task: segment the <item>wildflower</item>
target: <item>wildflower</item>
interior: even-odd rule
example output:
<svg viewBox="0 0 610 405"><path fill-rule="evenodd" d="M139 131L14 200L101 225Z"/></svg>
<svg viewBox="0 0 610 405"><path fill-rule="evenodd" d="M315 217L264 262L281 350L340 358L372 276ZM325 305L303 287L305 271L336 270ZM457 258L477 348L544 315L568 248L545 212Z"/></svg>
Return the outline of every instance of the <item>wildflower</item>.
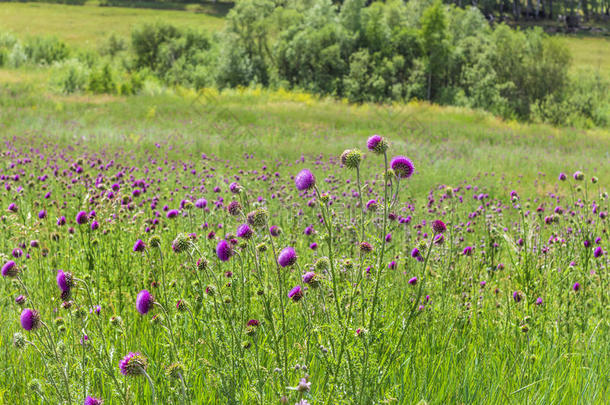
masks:
<svg viewBox="0 0 610 405"><path fill-rule="evenodd" d="M576 284L575 282L572 288L575 292L578 292L580 289L580 283L576 282Z"/></svg>
<svg viewBox="0 0 610 405"><path fill-rule="evenodd" d="M302 276L302 279L303 283L307 284L314 288L318 286L319 284L319 280L315 272L311 271L306 273Z"/></svg>
<svg viewBox="0 0 610 405"><path fill-rule="evenodd" d="M391 169L393 170L397 177L402 178L407 178L411 177L414 171L414 166L412 162L407 158L403 156L397 156L392 159L390 165Z"/></svg>
<svg viewBox="0 0 610 405"><path fill-rule="evenodd" d="M407 281L409 282L408 283L411 285L415 285L417 282L417 277L413 277Z"/></svg>
<svg viewBox="0 0 610 405"><path fill-rule="evenodd" d="M3 277L7 277L11 278L16 277L19 273L19 271L15 263L12 259L4 264L1 270L1 273Z"/></svg>
<svg viewBox="0 0 610 405"><path fill-rule="evenodd" d="M278 226L274 225L272 225L269 229L269 233L274 237L276 237L280 235L281 234L281 230Z"/></svg>
<svg viewBox="0 0 610 405"><path fill-rule="evenodd" d="M362 152L356 149L349 149L344 151L341 155L341 163L348 168L353 169L358 168L361 162L362 158Z"/></svg>
<svg viewBox="0 0 610 405"><path fill-rule="evenodd" d="M190 241L188 236L183 233L179 233L176 237L172 243L172 250L176 253L181 253L186 251L191 246L192 242Z"/></svg>
<svg viewBox="0 0 610 405"><path fill-rule="evenodd" d="M27 308L22 311L20 318L20 321L23 328L28 331L37 329L40 325L40 317L38 311Z"/></svg>
<svg viewBox="0 0 610 405"><path fill-rule="evenodd" d="M71 273L67 273L62 270L58 270L56 278L56 281L59 288L62 292L65 292L70 291L73 285L73 278Z"/></svg>
<svg viewBox="0 0 610 405"><path fill-rule="evenodd" d="M84 211L80 211L76 216L76 220L77 224L82 225L87 223L88 221L88 214Z"/></svg>
<svg viewBox="0 0 610 405"><path fill-rule="evenodd" d="M238 227L236 232L236 236L245 239L249 239L253 236L253 232L250 227L247 224L243 224Z"/></svg>
<svg viewBox="0 0 610 405"><path fill-rule="evenodd" d="M297 190L301 191L308 190L314 187L315 183L315 178L312 172L308 169L304 169L299 172L295 178L295 183Z"/></svg>
<svg viewBox="0 0 610 405"><path fill-rule="evenodd" d="M136 300L136 308L140 314L144 315L149 312L152 308L154 304L154 298L149 291L143 290L138 293Z"/></svg>
<svg viewBox="0 0 610 405"><path fill-rule="evenodd" d="M297 256L295 250L291 247L285 247L280 253L278 257L278 262L280 266L285 267L290 266L295 264L297 260Z"/></svg>
<svg viewBox="0 0 610 405"><path fill-rule="evenodd" d="M87 396L84 402L84 405L101 405L103 404L103 400L101 399L89 396Z"/></svg>
<svg viewBox="0 0 610 405"><path fill-rule="evenodd" d="M133 247L133 251L136 252L142 252L145 250L146 246L144 242L140 239L138 239L135 243Z"/></svg>
<svg viewBox="0 0 610 405"><path fill-rule="evenodd" d="M297 285L289 291L288 296L290 298L295 302L299 301L303 296L303 293L300 285Z"/></svg>
<svg viewBox="0 0 610 405"><path fill-rule="evenodd" d="M434 233L439 234L441 234L445 232L446 230L446 226L444 222L440 220L436 220L432 222L432 226Z"/></svg>
<svg viewBox="0 0 610 405"><path fill-rule="evenodd" d="M597 258L601 257L604 253L601 247L602 246L597 246L594 251L594 257Z"/></svg>
<svg viewBox="0 0 610 405"><path fill-rule="evenodd" d="M251 212L247 214L247 220L248 224L256 228L261 228L266 225L268 218L268 214L266 209L261 208Z"/></svg>
<svg viewBox="0 0 610 405"><path fill-rule="evenodd" d="M376 134L368 138L367 143L367 148L377 154L382 154L386 151L388 147L388 143L387 142L384 138L379 135Z"/></svg>
<svg viewBox="0 0 610 405"><path fill-rule="evenodd" d="M235 216L239 215L242 210L242 208L241 204L237 201L232 201L228 204L227 209L228 213L233 216Z"/></svg>
<svg viewBox="0 0 610 405"><path fill-rule="evenodd" d="M233 253L233 251L230 245L227 241L223 239L217 245L216 251L218 259L224 262L229 260Z"/></svg>
<svg viewBox="0 0 610 405"><path fill-rule="evenodd" d="M373 246L369 243L365 241L364 241L360 243L359 248L360 246L360 251L365 254L371 253L373 250Z"/></svg>
<svg viewBox="0 0 610 405"><path fill-rule="evenodd" d="M523 298L523 293L520 291L517 291L513 292L513 298L516 303L519 303Z"/></svg>
<svg viewBox="0 0 610 405"><path fill-rule="evenodd" d="M130 376L136 376L144 374L148 365L147 359L140 353L136 353L130 352L120 361L119 366L120 370L123 375Z"/></svg>

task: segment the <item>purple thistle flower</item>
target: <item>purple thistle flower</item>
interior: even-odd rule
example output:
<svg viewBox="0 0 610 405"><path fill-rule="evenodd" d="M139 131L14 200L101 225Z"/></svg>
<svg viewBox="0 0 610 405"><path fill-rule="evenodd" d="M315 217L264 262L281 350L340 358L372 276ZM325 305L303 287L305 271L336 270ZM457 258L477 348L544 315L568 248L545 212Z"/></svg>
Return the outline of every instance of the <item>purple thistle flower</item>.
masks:
<svg viewBox="0 0 610 405"><path fill-rule="evenodd" d="M8 210L9 212L13 212L14 213L18 211L18 208L16 204L15 203L11 203L10 205L9 203Z"/></svg>
<svg viewBox="0 0 610 405"><path fill-rule="evenodd" d="M368 138L367 143L367 148L375 153L379 154L383 154L387 149L388 145L384 138L379 135L376 134Z"/></svg>
<svg viewBox="0 0 610 405"><path fill-rule="evenodd" d="M303 293L300 285L297 285L289 291L288 296L290 298L295 302L299 301L303 296Z"/></svg>
<svg viewBox="0 0 610 405"><path fill-rule="evenodd" d="M565 173L561 172L558 177L560 181L565 181L567 179L567 175Z"/></svg>
<svg viewBox="0 0 610 405"><path fill-rule="evenodd" d="M432 226L434 233L439 234L441 234L445 232L446 230L446 226L444 222L440 220L436 220L432 222Z"/></svg>
<svg viewBox="0 0 610 405"><path fill-rule="evenodd" d="M462 253L465 256L471 256L473 252L473 248L472 246L469 246L465 247Z"/></svg>
<svg viewBox="0 0 610 405"><path fill-rule="evenodd" d="M147 360L141 353L137 353L129 352L119 363L119 367L122 374L128 376L136 376L144 374L148 364Z"/></svg>
<svg viewBox="0 0 610 405"><path fill-rule="evenodd" d="M89 396L87 396L84 402L84 405L101 405L103 404L103 400L101 399Z"/></svg>
<svg viewBox="0 0 610 405"><path fill-rule="evenodd" d="M543 301L541 297L538 297L535 302L535 305L539 306L543 304Z"/></svg>
<svg viewBox="0 0 610 405"><path fill-rule="evenodd" d="M409 279L408 282L411 285L415 285L417 282L417 277L413 277Z"/></svg>
<svg viewBox="0 0 610 405"><path fill-rule="evenodd" d="M285 247L280 253L278 257L278 262L280 266L285 267L290 266L295 264L297 260L297 256L295 250L291 247Z"/></svg>
<svg viewBox="0 0 610 405"><path fill-rule="evenodd" d="M141 239L138 239L135 243L133 247L133 251L136 252L142 252L146 249L146 245L145 244Z"/></svg>
<svg viewBox="0 0 610 405"><path fill-rule="evenodd" d="M174 209L167 211L166 217L170 219L177 217L179 215L179 211L175 209Z"/></svg>
<svg viewBox="0 0 610 405"><path fill-rule="evenodd" d="M390 165L392 169L399 178L407 178L411 177L414 171L414 166L412 162L407 157L401 156L395 156L391 161Z"/></svg>
<svg viewBox="0 0 610 405"><path fill-rule="evenodd" d="M16 304L21 306L25 304L27 300L25 296L24 295L20 295L15 298L15 302Z"/></svg>
<svg viewBox="0 0 610 405"><path fill-rule="evenodd" d="M154 299L150 292L146 290L143 290L138 293L136 300L136 308L139 313L143 315L149 312L152 308L154 304Z"/></svg>
<svg viewBox="0 0 610 405"><path fill-rule="evenodd" d="M601 257L604 253L601 247L602 246L597 246L594 251L594 257L597 258Z"/></svg>
<svg viewBox="0 0 610 405"><path fill-rule="evenodd" d="M302 277L302 279L303 283L308 284L310 284L314 279L316 275L315 272L310 271L310 272L305 273Z"/></svg>
<svg viewBox="0 0 610 405"><path fill-rule="evenodd" d="M18 269L15 262L11 260L7 262L2 266L1 273L3 277L11 277L9 278L16 277L18 274Z"/></svg>
<svg viewBox="0 0 610 405"><path fill-rule="evenodd" d="M56 278L56 281L59 288L62 292L68 292L72 288L73 284L72 276L71 273L66 273L62 270L58 270Z"/></svg>
<svg viewBox="0 0 610 405"><path fill-rule="evenodd" d="M314 187L315 183L315 178L312 172L308 169L304 169L299 172L295 178L295 183L297 190L301 191L308 190Z"/></svg>
<svg viewBox="0 0 610 405"><path fill-rule="evenodd" d="M202 209L204 209L207 205L207 201L205 198L201 198L195 201L195 207Z"/></svg>
<svg viewBox="0 0 610 405"><path fill-rule="evenodd" d="M91 230L97 230L99 227L99 223L95 220L93 220L91 224Z"/></svg>
<svg viewBox="0 0 610 405"><path fill-rule="evenodd" d="M217 244L216 252L219 259L220 260L224 262L229 260L232 255L232 249L230 245L227 241L223 239Z"/></svg>
<svg viewBox="0 0 610 405"><path fill-rule="evenodd" d="M523 296L521 292L519 291L514 291L513 294L513 298L516 303L520 302L522 300Z"/></svg>
<svg viewBox="0 0 610 405"><path fill-rule="evenodd" d="M238 237L246 239L250 239L252 237L253 233L253 232L250 227L246 224L242 224L237 228L236 235Z"/></svg>
<svg viewBox="0 0 610 405"><path fill-rule="evenodd" d="M66 224L66 220L65 216L60 216L62 217L58 218L57 222L57 226L62 226Z"/></svg>
<svg viewBox="0 0 610 405"><path fill-rule="evenodd" d="M40 325L40 317L37 311L33 310L29 308L27 308L22 311L20 318L20 321L23 328L28 331L37 329Z"/></svg>
<svg viewBox="0 0 610 405"><path fill-rule="evenodd" d="M580 283L576 282L577 283L574 283L573 287L572 287L575 292L578 292L580 289Z"/></svg>
<svg viewBox="0 0 610 405"><path fill-rule="evenodd" d="M88 215L88 213L84 211L80 211L76 216L76 220L77 224L82 225L87 223L89 218Z"/></svg>
<svg viewBox="0 0 610 405"><path fill-rule="evenodd" d="M274 237L276 237L280 235L281 231L279 227L275 225L272 225L269 229L270 234Z"/></svg>
<svg viewBox="0 0 610 405"><path fill-rule="evenodd" d="M39 219L43 219L45 218L47 214L46 210L42 209L44 210L42 210L38 213L38 217Z"/></svg>

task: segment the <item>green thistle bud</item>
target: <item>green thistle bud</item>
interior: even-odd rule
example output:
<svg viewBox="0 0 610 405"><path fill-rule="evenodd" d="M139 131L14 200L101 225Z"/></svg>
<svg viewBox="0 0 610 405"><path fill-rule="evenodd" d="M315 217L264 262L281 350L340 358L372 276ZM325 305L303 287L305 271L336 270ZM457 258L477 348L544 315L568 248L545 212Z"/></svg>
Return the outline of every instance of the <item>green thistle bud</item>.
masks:
<svg viewBox="0 0 610 405"><path fill-rule="evenodd" d="M176 237L172 243L172 250L176 253L180 253L184 252L190 248L192 243L188 237L188 236L183 233L179 233Z"/></svg>
<svg viewBox="0 0 610 405"><path fill-rule="evenodd" d="M353 169L358 168L361 162L362 158L362 152L356 149L348 149L343 152L341 156L341 160L342 164L348 168Z"/></svg>
<svg viewBox="0 0 610 405"><path fill-rule="evenodd" d="M26 340L24 335L18 332L13 334L13 344L17 349L21 349L25 347L26 343Z"/></svg>
<svg viewBox="0 0 610 405"><path fill-rule="evenodd" d="M330 262L328 258L326 257L321 257L316 261L314 265L315 269L321 272L322 271L328 270L330 266Z"/></svg>
<svg viewBox="0 0 610 405"><path fill-rule="evenodd" d="M167 377L175 379L180 379L184 374L184 368L182 364L180 363L171 363L166 369L166 373Z"/></svg>
<svg viewBox="0 0 610 405"><path fill-rule="evenodd" d="M248 213L247 218L248 223L252 226L258 228L264 227L266 225L268 218L268 214L267 210L263 208L258 209Z"/></svg>
<svg viewBox="0 0 610 405"><path fill-rule="evenodd" d="M161 244L161 240L160 236L156 235L154 235L149 238L148 245L154 248L156 248L160 246Z"/></svg>
<svg viewBox="0 0 610 405"><path fill-rule="evenodd" d="M257 251L262 253L263 252L267 251L268 248L266 244L265 243L261 243L256 246Z"/></svg>

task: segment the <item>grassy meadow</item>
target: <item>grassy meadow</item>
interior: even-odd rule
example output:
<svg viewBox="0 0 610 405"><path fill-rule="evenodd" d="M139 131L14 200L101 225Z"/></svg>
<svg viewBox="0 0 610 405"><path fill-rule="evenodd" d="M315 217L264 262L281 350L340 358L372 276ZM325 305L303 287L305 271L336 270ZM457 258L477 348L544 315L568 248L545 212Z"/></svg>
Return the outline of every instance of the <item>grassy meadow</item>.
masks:
<svg viewBox="0 0 610 405"><path fill-rule="evenodd" d="M503 120L483 111L421 103L351 104L344 100L295 91L237 87L223 90L160 86L144 87L138 95L60 93L51 88L53 69L39 66L0 69L0 268L0 404L341 404L610 404L609 233L610 135L606 128L582 129ZM135 23L160 18L179 24L218 30L223 18L193 12L0 2L0 31L8 27L19 36L53 34L77 46L92 47L113 30L126 37ZM582 64L608 71L607 38L563 37Z"/></svg>
<svg viewBox="0 0 610 405"><path fill-rule="evenodd" d="M223 14L219 15L213 8L192 8L185 10L166 10L137 8L101 7L95 2L82 5L71 5L40 3L18 3L2 3L0 10L0 28L4 31L10 31L22 37L51 35L65 41L69 44L85 48L94 47L113 33L120 36L128 37L134 26L148 22L163 21L182 27L189 27L203 29L213 32L221 29L224 25Z"/></svg>

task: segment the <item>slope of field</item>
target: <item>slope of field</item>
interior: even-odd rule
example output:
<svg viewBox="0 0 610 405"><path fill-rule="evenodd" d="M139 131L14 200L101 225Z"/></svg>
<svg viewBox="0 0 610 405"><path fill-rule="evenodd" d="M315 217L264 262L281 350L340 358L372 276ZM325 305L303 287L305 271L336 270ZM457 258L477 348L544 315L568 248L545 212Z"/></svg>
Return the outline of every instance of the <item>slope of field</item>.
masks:
<svg viewBox="0 0 610 405"><path fill-rule="evenodd" d="M540 192L550 191L545 184L556 182L555 173L581 170L610 182L610 136L603 130L581 130L540 125L529 125L503 121L483 112L418 103L389 106L367 104L356 106L328 99L319 99L307 94L283 91L249 90L230 90L220 94L211 90L198 93L188 90L132 97L38 95L36 88L21 84L0 87L1 117L4 135L9 136L40 131L59 140L86 139L101 146L117 143L152 148L155 142L170 137L194 142L198 147L231 159L247 151L273 157L297 159L303 154L338 154L372 133L387 134L418 163L418 170L427 173L412 180L412 187L422 191L442 182L459 181L468 176L509 174L523 181L523 187L531 188L535 179ZM546 178L539 173L552 174L552 178Z"/></svg>
<svg viewBox="0 0 610 405"><path fill-rule="evenodd" d="M22 37L48 35L56 36L72 45L81 46L94 46L107 37L112 33L122 36L127 37L135 25L159 20L183 27L191 27L204 29L211 32L221 29L224 24L224 19L218 16L189 11L123 8L115 7L102 7L92 4L87 4L80 6L40 3L2 3L0 7L0 30L13 32Z"/></svg>

